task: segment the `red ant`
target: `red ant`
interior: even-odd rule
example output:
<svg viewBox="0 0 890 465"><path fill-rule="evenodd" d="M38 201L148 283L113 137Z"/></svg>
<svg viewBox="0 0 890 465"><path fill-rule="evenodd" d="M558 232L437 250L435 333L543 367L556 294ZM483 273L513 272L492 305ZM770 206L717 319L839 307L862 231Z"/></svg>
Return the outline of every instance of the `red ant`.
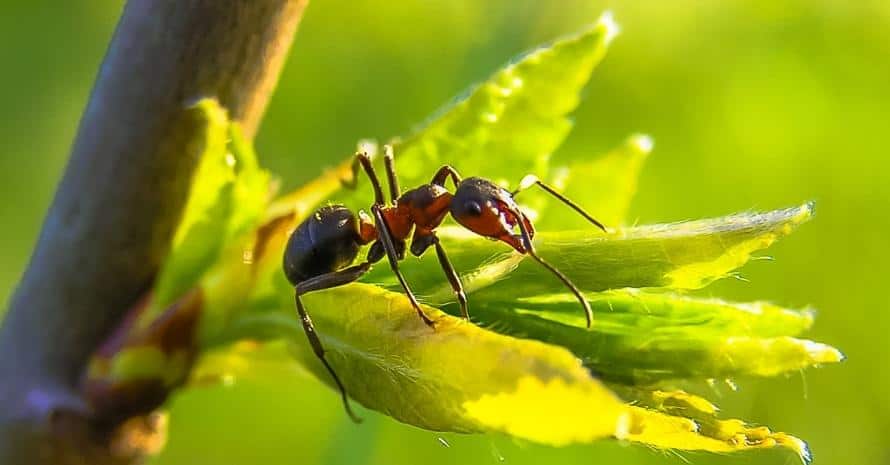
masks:
<svg viewBox="0 0 890 465"><path fill-rule="evenodd" d="M370 219L363 211L356 215L343 205L322 206L292 232L286 247L283 264L286 276L295 289L295 302L306 335L316 355L325 366L339 389L347 413L356 422L361 421L351 410L345 389L335 372L325 359L322 345L300 299L305 293L344 285L355 281L370 270L371 265L386 256L393 271L418 315L430 327L435 324L423 311L400 271L397 263L404 258L406 240L413 230L410 252L419 257L430 247L434 246L440 263L460 305L463 317L469 321L466 296L459 279L434 231L449 212L462 226L479 235L504 242L521 254L529 255L563 282L575 295L583 307L589 329L592 319L592 310L578 288L564 275L537 254L532 242L535 232L532 224L514 201L514 195L533 185L537 185L579 213L605 232L605 227L574 203L531 175L524 178L517 190L510 192L483 178L474 177L462 179L449 164L440 168L429 183L403 193L399 189L391 146L384 146L384 162L389 185L390 202L386 204L380 183L367 153L357 153L352 168L352 179L343 183L350 187L355 187L359 167L363 168L372 185L375 196ZM350 265L358 255L360 247L372 243L365 261L357 265ZM456 189L453 195L444 188L449 177ZM519 234L513 232L518 226Z"/></svg>

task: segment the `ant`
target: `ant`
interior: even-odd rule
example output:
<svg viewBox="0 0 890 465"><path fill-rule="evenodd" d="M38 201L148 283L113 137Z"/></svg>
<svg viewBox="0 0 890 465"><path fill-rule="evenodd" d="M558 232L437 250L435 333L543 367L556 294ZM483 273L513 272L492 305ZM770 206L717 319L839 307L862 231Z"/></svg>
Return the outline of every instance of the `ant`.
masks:
<svg viewBox="0 0 890 465"><path fill-rule="evenodd" d="M429 327L435 324L423 311L399 269L399 261L405 258L406 240L414 229L409 252L418 257L434 246L437 257L459 303L463 318L469 320L467 298L458 275L451 264L435 232L448 212L462 226L481 236L506 243L518 252L530 256L557 277L577 297L585 312L588 329L592 321L591 307L580 291L567 277L537 254L532 242L535 232L533 225L514 200L516 194L535 184L576 211L604 232L605 227L574 203L532 175L524 177L518 189L510 192L483 178L473 177L464 179L449 165L442 166L435 174L430 183L402 193L397 179L392 148L387 145L384 149L384 163L389 185L389 203L385 201L383 191L369 155L365 152L356 153L352 168L352 178L343 184L354 189L360 166L370 180L375 196L370 218L363 210L357 215L343 205L329 205L320 208L296 228L289 237L283 260L284 273L295 289L295 302L304 330L316 356L320 359L338 387L347 413L356 423L361 421L351 410L345 389L337 375L324 356L324 350L312 322L299 297L309 292L340 286L356 281L385 256L417 314ZM364 262L352 266L361 246L371 244ZM450 179L456 190L454 195L447 191L444 184Z"/></svg>

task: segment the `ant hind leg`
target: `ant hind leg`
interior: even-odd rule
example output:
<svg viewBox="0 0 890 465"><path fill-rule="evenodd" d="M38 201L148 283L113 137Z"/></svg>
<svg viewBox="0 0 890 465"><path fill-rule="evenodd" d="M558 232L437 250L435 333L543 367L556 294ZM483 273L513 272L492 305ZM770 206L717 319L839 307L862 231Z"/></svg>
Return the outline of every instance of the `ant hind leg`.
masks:
<svg viewBox="0 0 890 465"><path fill-rule="evenodd" d="M363 169L371 182L375 197L375 204L383 205L385 201L381 185L374 168L370 157L367 152L359 152L355 154L351 168L351 179L347 180L341 180L341 182L346 188L354 189L357 185L357 181L359 169Z"/></svg>
<svg viewBox="0 0 890 465"><path fill-rule="evenodd" d="M314 277L295 285L295 303L304 331L316 357L320 360L333 379L340 393L345 410L352 420L358 424L362 421L351 408L346 390L337 374L325 357L325 350L319 338L313 322L303 306L300 296L308 292L340 286L355 281L367 272L370 268L368 262L352 267Z"/></svg>

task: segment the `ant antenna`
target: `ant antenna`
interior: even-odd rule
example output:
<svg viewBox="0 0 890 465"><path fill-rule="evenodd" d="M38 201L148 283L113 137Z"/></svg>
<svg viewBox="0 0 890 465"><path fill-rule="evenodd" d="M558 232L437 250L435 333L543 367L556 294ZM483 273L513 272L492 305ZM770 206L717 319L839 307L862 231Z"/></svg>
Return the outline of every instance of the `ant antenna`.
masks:
<svg viewBox="0 0 890 465"><path fill-rule="evenodd" d="M531 174L526 176L521 180L518 188L510 194L514 197L522 191L527 189L535 184L552 195L577 212L587 220L603 231L608 232L605 226L585 211L578 205L548 185L539 180L536 176Z"/></svg>
<svg viewBox="0 0 890 465"><path fill-rule="evenodd" d="M578 288L559 270L538 255L533 246L531 236L523 221L524 215L516 208L513 212L517 217L520 230L527 254L562 281L565 286L569 288L579 301L584 309L586 320L586 325L589 330L592 327L593 313L589 303Z"/></svg>

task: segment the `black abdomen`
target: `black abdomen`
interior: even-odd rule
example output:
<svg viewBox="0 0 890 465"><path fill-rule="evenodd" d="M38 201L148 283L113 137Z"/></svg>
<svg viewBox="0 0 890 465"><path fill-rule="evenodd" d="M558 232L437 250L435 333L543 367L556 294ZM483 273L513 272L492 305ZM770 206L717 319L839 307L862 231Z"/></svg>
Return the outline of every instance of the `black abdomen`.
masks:
<svg viewBox="0 0 890 465"><path fill-rule="evenodd" d="M343 205L332 205L320 208L296 228L290 236L284 256L284 271L289 281L294 285L312 277L341 269L352 263L358 254L360 246L356 215Z"/></svg>

